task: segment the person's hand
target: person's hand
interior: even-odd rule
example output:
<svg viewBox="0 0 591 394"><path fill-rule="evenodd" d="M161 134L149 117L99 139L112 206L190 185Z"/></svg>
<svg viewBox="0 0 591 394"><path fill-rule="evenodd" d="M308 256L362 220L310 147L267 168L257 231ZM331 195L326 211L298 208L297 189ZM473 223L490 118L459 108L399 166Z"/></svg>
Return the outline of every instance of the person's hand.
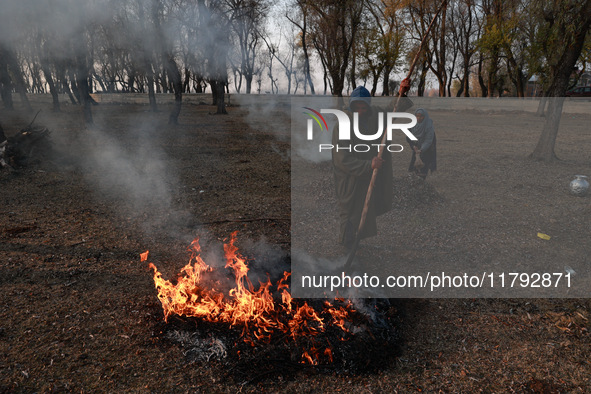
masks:
<svg viewBox="0 0 591 394"><path fill-rule="evenodd" d="M405 95L410 89L411 85L410 80L407 78L406 78L401 81L399 89L399 92L401 96Z"/></svg>
<svg viewBox="0 0 591 394"><path fill-rule="evenodd" d="M414 146L413 148L415 152L415 153L420 154L421 152L422 151L418 148L420 147Z"/></svg>
<svg viewBox="0 0 591 394"><path fill-rule="evenodd" d="M372 159L372 169L380 169L383 163L383 159L377 156Z"/></svg>

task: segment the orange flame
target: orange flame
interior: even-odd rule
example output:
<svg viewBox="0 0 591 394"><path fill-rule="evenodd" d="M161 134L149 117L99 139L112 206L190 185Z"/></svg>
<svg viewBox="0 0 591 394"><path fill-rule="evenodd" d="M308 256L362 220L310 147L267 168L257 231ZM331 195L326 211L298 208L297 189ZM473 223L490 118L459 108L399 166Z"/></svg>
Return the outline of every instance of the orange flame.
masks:
<svg viewBox="0 0 591 394"><path fill-rule="evenodd" d="M147 261L149 253L149 251L147 251L145 252L140 254L141 262Z"/></svg>
<svg viewBox="0 0 591 394"><path fill-rule="evenodd" d="M276 303L269 289L273 286L269 278L256 289L247 276L248 270L247 260L239 254L238 249L234 244L236 240L236 231L224 247L226 263L225 268L232 269L235 279L235 286L226 293L206 287L202 282L203 277L214 270L200 257L201 249L197 238L192 242L189 248L191 255L189 263L182 268L176 284L164 279L154 264L149 263L149 267L154 271L153 279L163 308L165 321L173 314L198 318L211 322L224 322L232 326L241 327L243 340L254 345L255 341L269 341L273 332L281 332L294 341L300 338L313 338L330 326L340 329L344 334L349 332L346 325L353 310L350 302L343 307L336 307L329 302L325 302L325 309L320 313L306 303L298 306L292 298L287 283L290 273L284 272L283 278L278 281L276 287L281 296L281 303ZM312 347L302 353L302 362L316 365L321 357L332 362L332 351L327 347L322 354L313 344ZM140 255L142 263L148 259L148 250Z"/></svg>

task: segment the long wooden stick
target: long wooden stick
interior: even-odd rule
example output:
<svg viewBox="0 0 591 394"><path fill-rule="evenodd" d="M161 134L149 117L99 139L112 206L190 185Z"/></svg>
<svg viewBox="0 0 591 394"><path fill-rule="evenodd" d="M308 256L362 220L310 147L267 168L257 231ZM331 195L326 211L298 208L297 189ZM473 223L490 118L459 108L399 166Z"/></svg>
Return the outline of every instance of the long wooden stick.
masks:
<svg viewBox="0 0 591 394"><path fill-rule="evenodd" d="M359 245L361 232L364 228L371 198L379 169L375 168L372 173L372 177L368 189L366 196L361 218L355 240L343 269L349 269L352 263ZM426 42L437 17L444 7L448 0L444 0L434 16L428 27L428 28L423 37L405 79L409 80L412 74L420 56L423 48ZM393 112L397 112L398 107L403 94L402 88L402 84L401 84L398 97L397 97ZM387 133L384 133L381 140L381 146L385 146L387 137ZM378 150L378 158L381 159L383 155L384 149Z"/></svg>

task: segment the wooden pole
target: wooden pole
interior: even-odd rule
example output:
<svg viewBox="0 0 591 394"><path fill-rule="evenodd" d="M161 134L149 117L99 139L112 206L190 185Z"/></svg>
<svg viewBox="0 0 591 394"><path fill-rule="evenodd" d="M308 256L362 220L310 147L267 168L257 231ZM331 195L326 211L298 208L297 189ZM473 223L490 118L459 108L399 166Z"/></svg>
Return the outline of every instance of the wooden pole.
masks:
<svg viewBox="0 0 591 394"><path fill-rule="evenodd" d="M344 269L348 270L351 266L360 242L360 234L364 227L374 187L379 169L375 168L372 173L372 177L368 189L359 225L354 243L349 253ZM419 48L412 62L405 79L409 81L417 63L430 32L439 14L446 4L448 0L444 0L437 11L429 25L427 30L421 41ZM403 94L403 88L401 84L396 102L394 106L393 112L396 112ZM381 144L380 146L385 146L387 137L387 133L384 133L382 137ZM384 149L378 151L378 159L382 158Z"/></svg>

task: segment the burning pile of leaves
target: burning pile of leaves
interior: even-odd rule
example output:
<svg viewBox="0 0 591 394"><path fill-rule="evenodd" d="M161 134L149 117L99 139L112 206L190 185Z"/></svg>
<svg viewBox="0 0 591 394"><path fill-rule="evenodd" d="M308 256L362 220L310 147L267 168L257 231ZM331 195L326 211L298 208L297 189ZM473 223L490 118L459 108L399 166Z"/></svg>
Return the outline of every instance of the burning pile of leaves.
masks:
<svg viewBox="0 0 591 394"><path fill-rule="evenodd" d="M235 245L236 232L224 246L226 269L233 278L233 286L225 291L218 290L226 287L216 276L213 268L204 261L198 240L193 241L189 249L191 253L190 260L174 283L165 279L153 263L148 264L154 272L154 281L163 310L166 324L162 331L163 336L181 345L188 362L215 360L229 365L231 370L239 375L255 377L313 366L318 369L356 372L368 369L377 369L396 354L397 337L394 328L396 312L387 300L366 302L337 299L333 301L293 299L289 292L289 273L285 272L274 284L270 277L256 287L248 277L248 259L241 255ZM148 251L141 255L142 262L148 260Z"/></svg>

